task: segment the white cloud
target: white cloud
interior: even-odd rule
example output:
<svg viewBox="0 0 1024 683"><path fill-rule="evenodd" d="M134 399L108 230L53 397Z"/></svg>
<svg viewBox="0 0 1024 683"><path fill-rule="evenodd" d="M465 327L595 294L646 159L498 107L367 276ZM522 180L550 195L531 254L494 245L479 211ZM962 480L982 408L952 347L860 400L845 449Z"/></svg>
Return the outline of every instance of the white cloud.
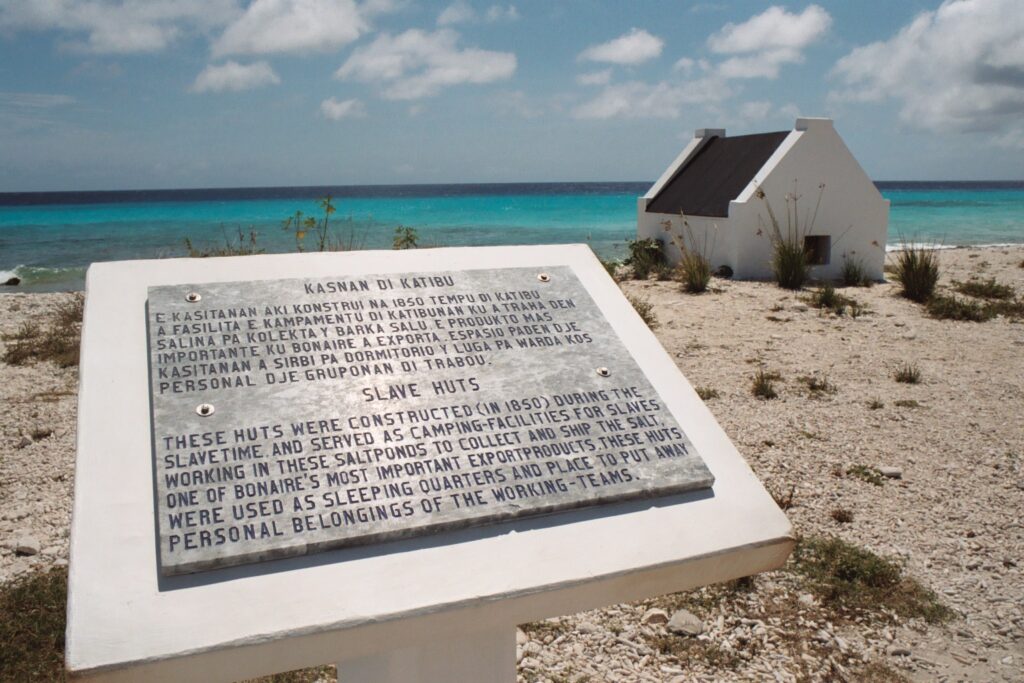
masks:
<svg viewBox="0 0 1024 683"><path fill-rule="evenodd" d="M442 29L432 33L413 29L396 36L381 34L369 45L357 48L335 74L337 78L379 84L386 99L409 100L436 95L442 88L460 84L482 84L510 78L517 67L515 54L471 48L458 49L459 34L449 29Z"/></svg>
<svg viewBox="0 0 1024 683"><path fill-rule="evenodd" d="M286 53L334 49L352 42L369 29L354 0L254 0L242 16L229 25L213 46L213 55Z"/></svg>
<svg viewBox="0 0 1024 683"><path fill-rule="evenodd" d="M470 22L476 19L476 13L472 6L463 0L459 0L447 6L438 17L437 21L437 25L444 26Z"/></svg>
<svg viewBox="0 0 1024 683"><path fill-rule="evenodd" d="M577 83L581 85L606 85L610 82L612 74L611 68L599 71L586 73L578 75L576 78Z"/></svg>
<svg viewBox="0 0 1024 683"><path fill-rule="evenodd" d="M947 0L937 10L920 14L888 40L858 47L837 62L833 74L844 86L829 95L833 101L880 101L892 98L900 102L900 119L914 126L935 131L986 131L999 133L1004 145L1024 140L1024 15L1018 0Z"/></svg>
<svg viewBox="0 0 1024 683"><path fill-rule="evenodd" d="M34 110L47 109L69 105L74 103L75 99L69 95L57 94L22 92L0 92L0 108L12 108L26 110Z"/></svg>
<svg viewBox="0 0 1024 683"><path fill-rule="evenodd" d="M731 94L722 82L712 79L701 79L682 83L663 83L651 84L635 81L607 86L596 97L576 107L572 112L574 117L580 119L607 119L616 118L635 119L658 118L673 119L682 116L685 105L709 104L721 101Z"/></svg>
<svg viewBox="0 0 1024 683"><path fill-rule="evenodd" d="M240 12L235 0L0 0L0 30L58 31L63 34L64 44L73 49L99 53L135 53L160 51L189 31L206 31L226 24Z"/></svg>
<svg viewBox="0 0 1024 683"><path fill-rule="evenodd" d="M514 5L491 5L481 15L465 0L457 0L445 8L438 17L437 22L438 26L446 26L484 21L488 23L494 23L504 21L516 21L519 17L518 11Z"/></svg>
<svg viewBox="0 0 1024 683"><path fill-rule="evenodd" d="M641 29L634 28L627 33L608 42L591 46L582 51L577 58L581 61L593 61L624 65L635 65L655 58L660 55L664 44L662 40Z"/></svg>
<svg viewBox="0 0 1024 683"><path fill-rule="evenodd" d="M332 97L321 102L320 109L321 115L328 120L337 121L347 118L362 118L366 116L365 106L360 100L356 99L338 100Z"/></svg>
<svg viewBox="0 0 1024 683"><path fill-rule="evenodd" d="M801 50L821 38L828 30L832 21L830 15L818 5L810 5L801 14L793 14L785 11L782 7L774 6L740 24L727 24L718 32L710 37L708 41L709 46L714 52L730 54L756 52L779 49Z"/></svg>
<svg viewBox="0 0 1024 683"><path fill-rule="evenodd" d="M527 119L533 119L543 115L543 108L533 103L528 95L522 91L508 91L498 93L491 99L491 103L500 114Z"/></svg>
<svg viewBox="0 0 1024 683"><path fill-rule="evenodd" d="M515 21L519 19L519 14L517 8L513 5L502 6L498 5L492 5L487 10L484 16L486 21L490 23L505 21Z"/></svg>
<svg viewBox="0 0 1024 683"><path fill-rule="evenodd" d="M198 75L190 89L197 93L209 92L242 91L279 83L280 79L268 64L263 61L245 65L232 61L217 65L209 65Z"/></svg>
<svg viewBox="0 0 1024 683"><path fill-rule="evenodd" d="M782 65L803 62L803 50L823 37L829 29L832 19L826 11L817 5L810 5L800 14L787 13L782 7L774 6L740 24L727 24L708 39L708 45L715 53L732 55L718 65L719 76L729 79L756 78L777 79Z"/></svg>

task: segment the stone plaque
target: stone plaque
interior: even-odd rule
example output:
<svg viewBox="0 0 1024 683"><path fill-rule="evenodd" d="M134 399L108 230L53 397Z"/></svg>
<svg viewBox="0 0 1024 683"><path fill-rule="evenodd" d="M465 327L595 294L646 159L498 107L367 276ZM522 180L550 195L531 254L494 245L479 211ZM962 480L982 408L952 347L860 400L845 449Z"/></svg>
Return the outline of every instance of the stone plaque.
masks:
<svg viewBox="0 0 1024 683"><path fill-rule="evenodd" d="M713 478L690 441L570 267L496 269L149 287L148 316L156 506L161 573L174 575L633 498L658 496L711 486Z"/></svg>

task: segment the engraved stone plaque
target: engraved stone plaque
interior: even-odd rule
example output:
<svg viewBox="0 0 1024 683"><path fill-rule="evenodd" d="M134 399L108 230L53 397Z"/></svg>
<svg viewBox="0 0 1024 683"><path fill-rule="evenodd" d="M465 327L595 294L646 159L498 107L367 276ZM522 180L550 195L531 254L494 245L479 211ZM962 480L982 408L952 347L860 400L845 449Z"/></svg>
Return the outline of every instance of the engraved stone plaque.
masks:
<svg viewBox="0 0 1024 683"><path fill-rule="evenodd" d="M174 575L633 498L659 496L712 486L713 478L698 453L570 267L474 270L149 287L148 312L155 487L161 573Z"/></svg>

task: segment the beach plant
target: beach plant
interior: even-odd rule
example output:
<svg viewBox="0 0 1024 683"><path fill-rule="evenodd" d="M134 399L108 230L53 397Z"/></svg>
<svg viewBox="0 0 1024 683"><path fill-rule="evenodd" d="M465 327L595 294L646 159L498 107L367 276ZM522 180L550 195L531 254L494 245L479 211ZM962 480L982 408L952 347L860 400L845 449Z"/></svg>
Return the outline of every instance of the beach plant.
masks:
<svg viewBox="0 0 1024 683"><path fill-rule="evenodd" d="M987 305L983 306L976 302L952 296L940 295L935 295L926 303L926 310L930 316L939 319L978 322L983 322L995 317L996 313L992 307Z"/></svg>
<svg viewBox="0 0 1024 683"><path fill-rule="evenodd" d="M787 491L778 490L769 485L767 489L777 506L784 511L788 510L794 505L795 491L795 485L791 485Z"/></svg>
<svg viewBox="0 0 1024 683"><path fill-rule="evenodd" d="M695 388L699 397L706 402L712 399L717 398L721 395L719 393L715 388L708 386L699 386Z"/></svg>
<svg viewBox="0 0 1024 683"><path fill-rule="evenodd" d="M47 571L29 572L0 587L0 681L64 681L64 653L67 589L67 569L54 568Z"/></svg>
<svg viewBox="0 0 1024 683"><path fill-rule="evenodd" d="M893 374L895 381L908 384L919 384L922 378L920 370L916 364L905 362L898 366L895 370Z"/></svg>
<svg viewBox="0 0 1024 683"><path fill-rule="evenodd" d="M965 295L990 300L1009 300L1014 298L1014 287L997 282L993 277L986 281L976 280L970 280L966 282L954 282L954 289L958 292Z"/></svg>
<svg viewBox="0 0 1024 683"><path fill-rule="evenodd" d="M60 305L45 325L35 324L24 326L18 330L17 339L11 339L12 343L6 347L2 361L9 365L20 366L32 362L51 361L63 368L79 365L81 326L84 307L84 297L76 294L68 301Z"/></svg>
<svg viewBox="0 0 1024 683"><path fill-rule="evenodd" d="M868 404L868 408L871 410L878 410L884 408L885 405L884 402L878 399L872 399Z"/></svg>
<svg viewBox="0 0 1024 683"><path fill-rule="evenodd" d="M647 326L652 330L656 328L659 323L655 314L653 305L648 299L633 295L628 295L627 298L635 310Z"/></svg>
<svg viewBox="0 0 1024 683"><path fill-rule="evenodd" d="M903 617L911 618L918 617L930 623L941 623L952 618L955 614L940 602L936 594L912 578L905 575L900 564L835 537L804 537L798 542L787 567L805 579L807 588L826 606L837 609L875 613L890 610Z"/></svg>
<svg viewBox="0 0 1024 683"><path fill-rule="evenodd" d="M407 226L398 225L395 230L393 240L393 249L398 250L418 248L418 234L415 228Z"/></svg>
<svg viewBox="0 0 1024 683"><path fill-rule="evenodd" d="M332 194L317 199L317 203L323 214L320 219L310 215L306 215L300 210L282 222L282 227L284 231L292 232L295 238L297 251L301 252L305 250L305 237L312 232L316 239L316 250L321 251L344 251L358 248L351 244L351 235L348 242L332 238L331 225L331 217L337 211Z"/></svg>
<svg viewBox="0 0 1024 683"><path fill-rule="evenodd" d="M717 242L717 224L709 230L705 227L702 237L698 238L686 215L680 211L682 229L680 233L675 232L671 221L667 220L662 223L663 229L669 233L672 243L679 249L681 256L677 267L684 292L699 294L707 291L712 275L711 259Z"/></svg>
<svg viewBox="0 0 1024 683"><path fill-rule="evenodd" d="M624 265L631 266L634 279L647 279L652 272L666 263L664 247L661 241L653 238L643 238L645 239L629 240L628 245L629 256L623 261Z"/></svg>
<svg viewBox="0 0 1024 683"><path fill-rule="evenodd" d="M811 293L807 301L813 307L825 310L830 310L838 316L844 315L848 312L854 319L866 312L867 308L855 300L838 292L831 283L827 283Z"/></svg>
<svg viewBox="0 0 1024 683"><path fill-rule="evenodd" d="M766 400L774 399L778 397L774 382L782 378L777 372L770 372L761 367L752 379L751 393L756 397Z"/></svg>
<svg viewBox="0 0 1024 683"><path fill-rule="evenodd" d="M240 226L236 228L236 233L233 237L228 234L222 225L223 247L198 248L189 237L184 237L184 244L189 257L197 258L233 256L261 254L265 251L256 244L258 240L256 231L251 228L247 235Z"/></svg>
<svg viewBox="0 0 1024 683"><path fill-rule="evenodd" d="M801 196L794 191L785 195L785 227L781 224L772 205L763 189L758 187L754 195L763 202L767 216L767 222L759 215L759 223L758 236L767 231L772 249L771 265L775 281L782 288L793 290L801 289L809 277L810 255L805 244L805 237L813 231L826 184L822 183L818 185L818 196L813 210L801 216L799 202Z"/></svg>
<svg viewBox="0 0 1024 683"><path fill-rule="evenodd" d="M855 257L851 254L843 256L843 264L840 277L843 285L847 287L854 287L869 286L873 283L867 276L863 260L857 257Z"/></svg>
<svg viewBox="0 0 1024 683"><path fill-rule="evenodd" d="M878 468L857 464L846 469L846 474L876 486L882 486L884 482L884 476Z"/></svg>
<svg viewBox="0 0 1024 683"><path fill-rule="evenodd" d="M829 379L827 375L820 375L816 374L798 377L798 381L805 385L812 397L818 397L825 394L836 394L837 388Z"/></svg>
<svg viewBox="0 0 1024 683"><path fill-rule="evenodd" d="M836 522L840 524L847 524L852 522L854 518L852 512L844 508L834 508L830 514L831 518Z"/></svg>
<svg viewBox="0 0 1024 683"><path fill-rule="evenodd" d="M900 399L893 402L897 407L912 408L918 408L922 405L917 401L913 399Z"/></svg>
<svg viewBox="0 0 1024 683"><path fill-rule="evenodd" d="M940 273L938 256L936 250L925 246L909 244L905 241L896 255L895 269L893 274L896 281L900 283L902 296L918 303L926 303L934 294Z"/></svg>

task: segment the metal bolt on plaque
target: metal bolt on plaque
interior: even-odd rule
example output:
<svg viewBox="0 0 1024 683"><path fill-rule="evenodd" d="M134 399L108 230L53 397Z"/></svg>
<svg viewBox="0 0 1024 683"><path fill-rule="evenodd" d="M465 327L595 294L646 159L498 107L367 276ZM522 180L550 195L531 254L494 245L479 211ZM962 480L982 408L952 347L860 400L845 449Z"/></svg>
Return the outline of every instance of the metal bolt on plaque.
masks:
<svg viewBox="0 0 1024 683"><path fill-rule="evenodd" d="M201 300L202 296L196 292L190 292L185 296L185 300L191 303L195 303Z"/></svg>
<svg viewBox="0 0 1024 683"><path fill-rule="evenodd" d="M609 377L611 373L607 367L598 367L595 372L598 376L603 377Z"/></svg>
<svg viewBox="0 0 1024 683"><path fill-rule="evenodd" d="M550 276L546 273L542 273L537 276L537 279L541 282L546 283L550 281L551 280Z"/></svg>
<svg viewBox="0 0 1024 683"><path fill-rule="evenodd" d="M215 411L215 407L211 404L207 403L203 403L196 407L196 413L202 417L208 417L212 415Z"/></svg>

